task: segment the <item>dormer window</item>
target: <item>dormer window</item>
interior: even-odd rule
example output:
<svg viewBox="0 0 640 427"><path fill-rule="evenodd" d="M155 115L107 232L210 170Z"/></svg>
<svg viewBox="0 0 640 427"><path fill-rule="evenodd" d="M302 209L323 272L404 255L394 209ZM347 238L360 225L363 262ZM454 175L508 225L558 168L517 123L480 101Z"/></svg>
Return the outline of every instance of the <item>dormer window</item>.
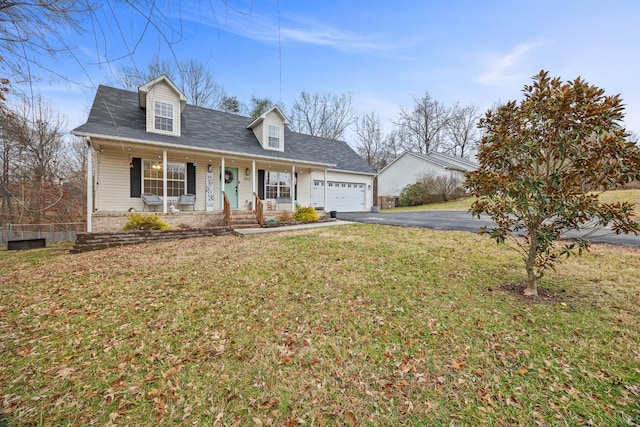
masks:
<svg viewBox="0 0 640 427"><path fill-rule="evenodd" d="M285 126L290 124L280 109L276 105L269 110L251 122L247 127L252 130L256 138L263 149L284 152L285 150Z"/></svg>
<svg viewBox="0 0 640 427"><path fill-rule="evenodd" d="M169 132L173 132L174 109L172 104L158 101L154 101L154 129L157 130Z"/></svg>
<svg viewBox="0 0 640 427"><path fill-rule="evenodd" d="M146 131L165 135L176 136L181 136L181 115L184 111L186 104L186 97L171 81L165 74L137 88L138 90L139 106L146 110L145 115Z"/></svg>
<svg viewBox="0 0 640 427"><path fill-rule="evenodd" d="M269 124L268 127L268 144L269 148L278 149L280 148L280 127L276 125Z"/></svg>

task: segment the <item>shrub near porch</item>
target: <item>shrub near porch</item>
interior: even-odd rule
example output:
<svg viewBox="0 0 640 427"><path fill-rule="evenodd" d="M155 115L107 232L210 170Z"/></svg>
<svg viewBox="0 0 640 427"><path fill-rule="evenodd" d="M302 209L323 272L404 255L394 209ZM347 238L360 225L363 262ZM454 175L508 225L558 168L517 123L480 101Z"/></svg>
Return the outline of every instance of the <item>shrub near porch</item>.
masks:
<svg viewBox="0 0 640 427"><path fill-rule="evenodd" d="M142 215L156 215L173 228L204 228L225 226L224 212L220 211L206 212L208 211L190 211L182 212L175 213L164 213L160 212L146 213L138 213ZM92 215L92 232L108 232L121 231L125 225L130 213L122 212L103 212Z"/></svg>
<svg viewBox="0 0 640 427"><path fill-rule="evenodd" d="M294 213L293 217L296 221L305 222L316 222L319 218L314 208L312 207L298 207Z"/></svg>

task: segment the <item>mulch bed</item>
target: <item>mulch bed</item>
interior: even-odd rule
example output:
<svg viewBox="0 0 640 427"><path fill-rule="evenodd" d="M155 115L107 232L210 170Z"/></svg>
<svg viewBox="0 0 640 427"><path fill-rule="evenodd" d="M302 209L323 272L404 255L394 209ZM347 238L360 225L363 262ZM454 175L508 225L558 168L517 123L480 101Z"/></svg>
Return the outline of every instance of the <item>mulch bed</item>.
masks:
<svg viewBox="0 0 640 427"><path fill-rule="evenodd" d="M544 303L545 302L558 302L559 297L564 296L564 291L561 293L553 292L542 287L538 286L538 296L525 296L524 291L527 285L525 282L514 282L512 283L505 283L498 286L500 290L520 297L528 301Z"/></svg>

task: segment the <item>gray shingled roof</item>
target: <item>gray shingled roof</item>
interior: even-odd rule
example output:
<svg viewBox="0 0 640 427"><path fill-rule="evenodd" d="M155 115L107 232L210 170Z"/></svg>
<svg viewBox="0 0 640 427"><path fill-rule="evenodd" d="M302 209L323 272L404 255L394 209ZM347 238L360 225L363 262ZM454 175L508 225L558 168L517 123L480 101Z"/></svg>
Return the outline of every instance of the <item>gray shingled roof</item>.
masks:
<svg viewBox="0 0 640 427"><path fill-rule="evenodd" d="M253 120L249 117L198 107L186 105L181 117L181 136L169 136L146 132L145 110L139 107L137 93L100 85L97 91L87 122L73 130L73 134L83 136L106 137L154 143L180 145L186 148L196 148L220 152L234 153L272 158L276 160L294 160L335 165L332 169L368 174L376 174L375 170L368 165L346 142L316 137L294 132L285 127L284 145L285 152L264 150L251 130L246 128Z"/></svg>
<svg viewBox="0 0 640 427"><path fill-rule="evenodd" d="M393 164L405 155L411 155L419 158L423 160L440 166L444 168L464 172L468 172L476 170L479 168L479 164L469 160L443 153L434 152L420 153L408 151L405 151L395 158L378 173L381 174L386 170L392 167Z"/></svg>
<svg viewBox="0 0 640 427"><path fill-rule="evenodd" d="M436 152L420 153L410 152L412 154L425 160L433 162L449 169L457 170L467 172L475 170L479 168L479 164L463 158L443 153Z"/></svg>

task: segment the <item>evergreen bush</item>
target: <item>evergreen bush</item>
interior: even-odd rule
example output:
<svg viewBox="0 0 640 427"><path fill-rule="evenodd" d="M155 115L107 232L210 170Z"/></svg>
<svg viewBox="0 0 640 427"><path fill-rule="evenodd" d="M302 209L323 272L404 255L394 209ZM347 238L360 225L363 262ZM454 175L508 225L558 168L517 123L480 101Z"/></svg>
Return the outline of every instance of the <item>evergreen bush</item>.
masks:
<svg viewBox="0 0 640 427"><path fill-rule="evenodd" d="M167 230L172 228L166 223L157 215L145 215L138 213L131 213L128 217L127 222L124 227L124 231L141 230Z"/></svg>
<svg viewBox="0 0 640 427"><path fill-rule="evenodd" d="M305 222L314 222L318 221L318 216L315 210L312 206L307 207L297 207L295 212L293 216L296 221Z"/></svg>

